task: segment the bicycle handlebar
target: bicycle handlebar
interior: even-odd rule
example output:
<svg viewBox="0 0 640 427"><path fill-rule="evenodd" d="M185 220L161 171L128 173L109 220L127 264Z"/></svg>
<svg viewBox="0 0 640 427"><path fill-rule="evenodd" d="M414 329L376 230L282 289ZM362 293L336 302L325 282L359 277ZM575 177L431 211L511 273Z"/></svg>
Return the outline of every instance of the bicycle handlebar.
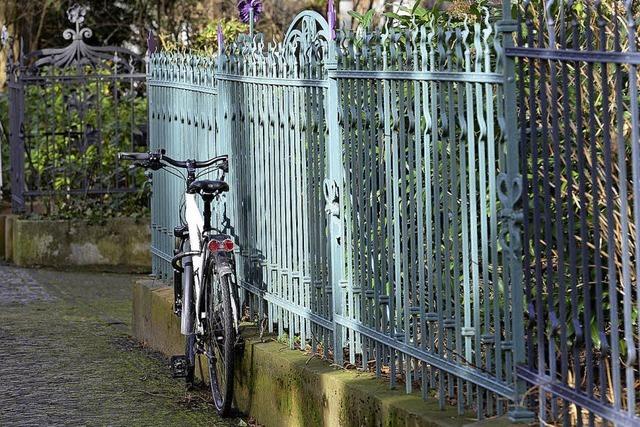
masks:
<svg viewBox="0 0 640 427"><path fill-rule="evenodd" d="M118 155L118 159L121 160L128 160L145 161L150 159L150 157L149 153L143 153L119 152Z"/></svg>
<svg viewBox="0 0 640 427"><path fill-rule="evenodd" d="M228 173L228 156L226 155L219 156L203 161L188 160L184 161L175 160L164 154L164 150L159 150L156 152L141 153L123 152L118 153L118 159L123 160L132 160L140 162L147 162L139 166L152 168L153 169L156 165L158 169L163 166L161 162L165 162L170 165L182 168L187 168L191 167L197 169L207 168L217 163L222 163L219 168Z"/></svg>

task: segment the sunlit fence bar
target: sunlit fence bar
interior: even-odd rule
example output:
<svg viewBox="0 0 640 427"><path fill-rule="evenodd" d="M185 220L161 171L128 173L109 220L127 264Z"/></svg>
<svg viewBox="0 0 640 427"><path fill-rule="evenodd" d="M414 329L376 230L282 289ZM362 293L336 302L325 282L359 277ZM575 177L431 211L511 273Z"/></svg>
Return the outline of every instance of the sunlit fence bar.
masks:
<svg viewBox="0 0 640 427"><path fill-rule="evenodd" d="M183 54L152 55L148 63L149 117L150 146L151 150L166 149L170 156L179 159L206 159L227 151L218 136L216 123L217 101L217 89L214 77L214 63L212 59ZM175 243L173 229L182 223L175 205L184 203L185 181L180 175L181 170L172 169L152 174L152 219L151 223L152 239L152 266L154 273L163 277L168 277L174 274L170 262L174 254ZM223 212L216 211L213 218L216 224L221 224Z"/></svg>
<svg viewBox="0 0 640 427"><path fill-rule="evenodd" d="M541 47L560 44L566 47L579 29L564 27L562 39L551 42L534 29L549 22L533 12L535 2L525 2L519 20L511 19L511 3L505 0L502 11L485 9L474 19L452 23L434 23L407 30L336 31L331 12L328 21L315 12L304 12L294 19L281 43L267 43L260 34L243 35L210 58L161 52L150 57L148 75L151 148L163 148L174 157L205 157L225 153L231 155L230 191L217 219L236 240L238 280L247 314L295 347L329 359L342 366L373 372L396 386L480 417L508 414L514 420L540 419L567 424L638 423L633 352L637 349L637 297L635 291L634 185L626 184L637 169L638 105L634 63L575 67L576 57L549 56ZM176 178L156 172L152 208L154 274L171 278L172 228L180 223L173 205L183 190ZM603 91L603 99L620 88L620 98L589 107L594 91ZM598 86L580 98L581 80ZM601 49L620 52L620 36ZM571 97L583 100L579 107L569 104ZM586 338L572 338L578 328Z"/></svg>

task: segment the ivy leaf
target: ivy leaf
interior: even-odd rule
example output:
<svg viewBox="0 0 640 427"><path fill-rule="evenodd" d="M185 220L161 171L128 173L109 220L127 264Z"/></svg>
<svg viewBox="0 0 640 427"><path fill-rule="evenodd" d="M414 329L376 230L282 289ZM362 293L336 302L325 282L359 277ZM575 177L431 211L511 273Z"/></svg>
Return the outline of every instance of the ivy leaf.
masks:
<svg viewBox="0 0 640 427"><path fill-rule="evenodd" d="M601 347L601 342L600 337L595 319L593 319L592 318L590 327L591 331L591 336L594 347L594 348L599 350Z"/></svg>
<svg viewBox="0 0 640 427"><path fill-rule="evenodd" d="M421 2L420 0L416 0L413 7L411 11L412 14L415 14L417 10L418 8L419 10Z"/></svg>
<svg viewBox="0 0 640 427"><path fill-rule="evenodd" d="M397 14L398 13L390 12L386 12L382 14L389 18L396 20L403 20L403 18L402 16Z"/></svg>
<svg viewBox="0 0 640 427"><path fill-rule="evenodd" d="M429 14L429 11L426 9L422 7L418 7L420 8L416 8L413 12L414 15L421 18Z"/></svg>

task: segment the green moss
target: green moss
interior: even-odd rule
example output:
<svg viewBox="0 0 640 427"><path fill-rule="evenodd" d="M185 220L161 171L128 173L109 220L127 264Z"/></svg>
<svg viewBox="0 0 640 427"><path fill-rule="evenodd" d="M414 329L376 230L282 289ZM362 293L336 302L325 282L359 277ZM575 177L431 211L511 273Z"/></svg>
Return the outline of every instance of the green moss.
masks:
<svg viewBox="0 0 640 427"><path fill-rule="evenodd" d="M288 350L288 346L273 339L264 343L255 337L248 336L246 340L244 355L236 368L235 403L238 408L255 417L258 422L268 427L284 425L295 426L337 425L344 426L451 426L460 427L471 421L472 417L458 417L455 408L449 407L444 411L439 410L436 400L425 401L416 393L407 395L401 390L390 390L386 381L376 379L369 373L336 369L326 362L297 351ZM167 327L164 321L155 321L156 316L160 317L164 313L170 313L171 297L169 288L164 292L154 290L149 310L153 319L149 326L154 329L154 337L176 341L182 339L177 328ZM177 326L179 321L175 317L168 321Z"/></svg>

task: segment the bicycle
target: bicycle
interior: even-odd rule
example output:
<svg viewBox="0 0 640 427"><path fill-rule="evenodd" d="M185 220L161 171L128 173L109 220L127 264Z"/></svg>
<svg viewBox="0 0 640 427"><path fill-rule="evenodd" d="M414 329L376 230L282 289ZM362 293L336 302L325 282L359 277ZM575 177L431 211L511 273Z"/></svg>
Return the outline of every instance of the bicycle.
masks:
<svg viewBox="0 0 640 427"><path fill-rule="evenodd" d="M186 190L184 196L184 215L181 204L180 211L181 224L174 229L175 244L174 255L171 262L174 272L174 313L181 318L181 332L185 337L185 354L171 357L171 369L174 377L184 377L189 387L194 384L196 354L203 354L207 357L210 384L214 404L219 415L226 416L230 412L233 393L233 372L235 351L239 343L239 312L235 270L234 243L230 236L211 226L211 203L229 190L228 184L224 181L229 165L227 156L220 156L201 162L195 160L177 161L167 156L164 150L146 153L118 153L119 159L135 161L132 167L141 167L155 171L166 169L186 180ZM198 180L203 174L218 170L222 173L218 180ZM199 194L204 203L203 215L199 210L196 199ZM183 175L181 169L186 169L187 177Z"/></svg>

